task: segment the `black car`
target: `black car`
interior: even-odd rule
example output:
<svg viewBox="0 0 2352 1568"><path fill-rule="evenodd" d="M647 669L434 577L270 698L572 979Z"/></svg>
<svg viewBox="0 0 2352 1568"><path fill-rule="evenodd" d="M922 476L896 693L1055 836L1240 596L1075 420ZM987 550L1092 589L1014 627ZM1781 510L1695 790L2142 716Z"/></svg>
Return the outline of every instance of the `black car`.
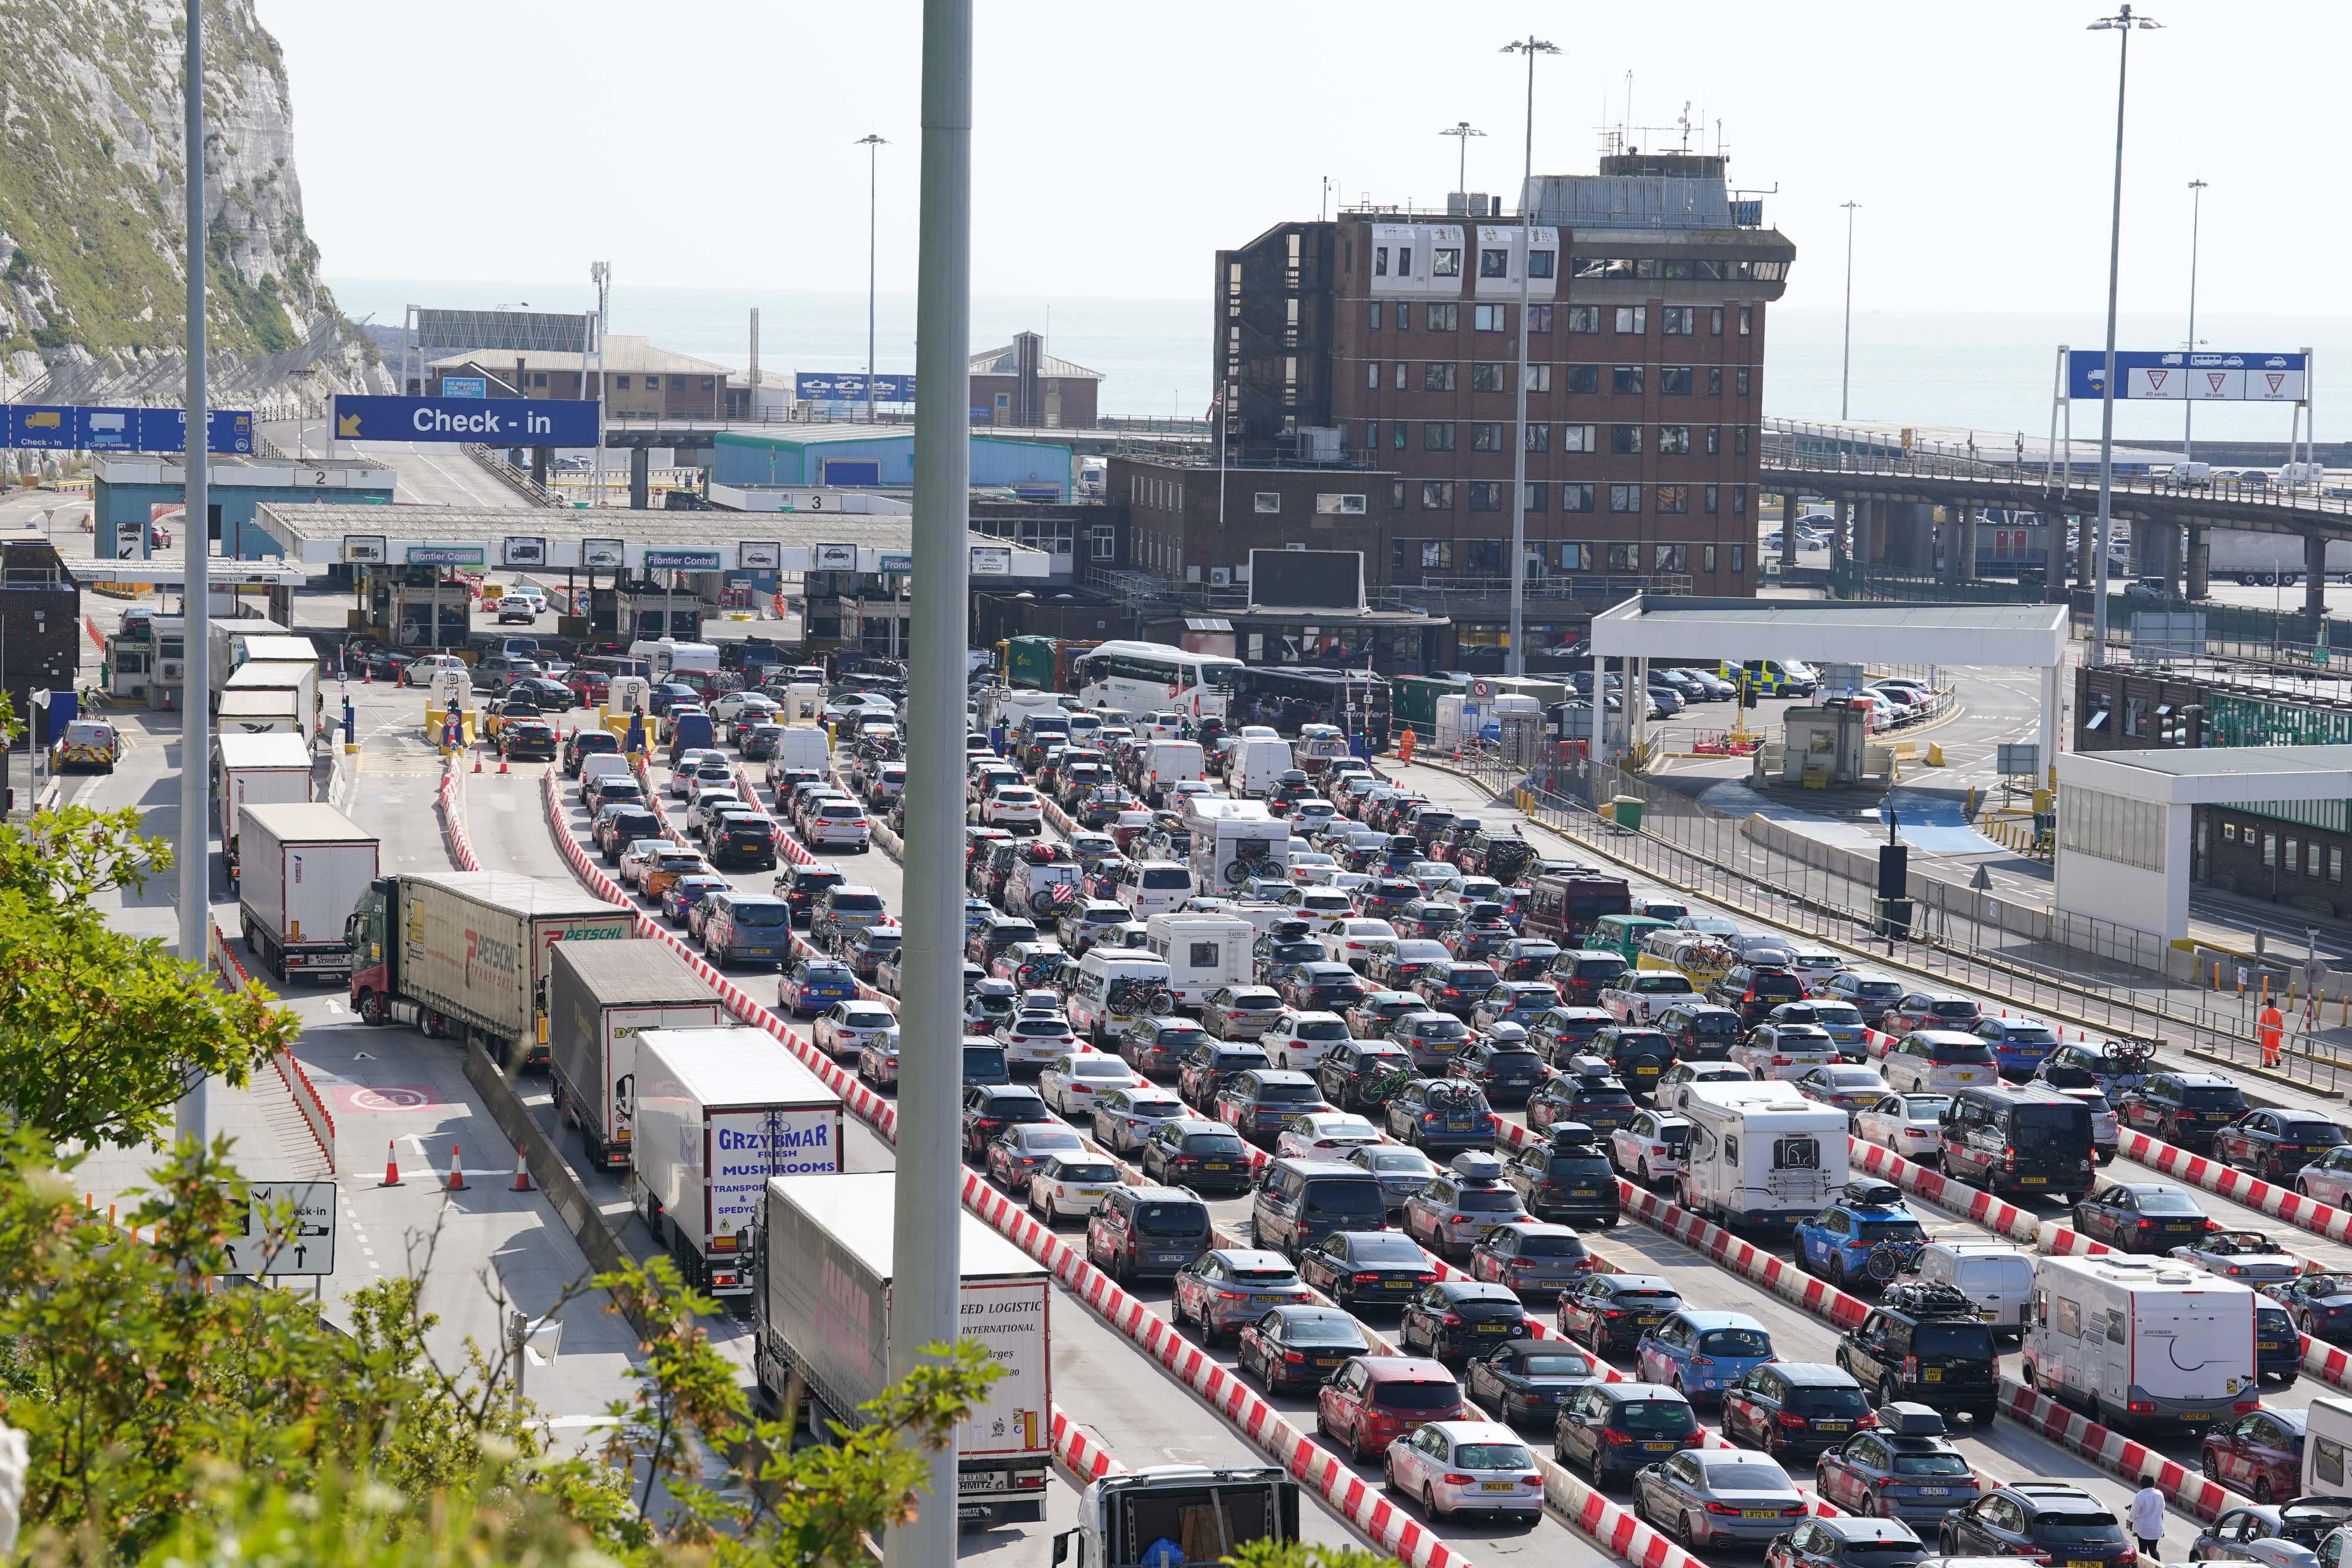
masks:
<svg viewBox="0 0 2352 1568"><path fill-rule="evenodd" d="M1271 1062L1264 1051L1253 1043L1218 1040L1204 1037L1184 1058L1179 1068L1178 1087L1180 1097L1213 1120L1216 1118L1217 1097L1243 1072L1270 1068Z"/></svg>
<svg viewBox="0 0 2352 1568"><path fill-rule="evenodd" d="M1481 1090L1475 1084L1458 1080L1421 1078L1409 1081L1391 1097L1383 1107L1386 1129L1391 1136L1441 1159L1465 1150L1492 1151L1497 1136L1497 1123Z"/></svg>
<svg viewBox="0 0 2352 1568"><path fill-rule="evenodd" d="M1576 1056L1587 1053L1590 1042L1614 1021L1606 1010L1596 1007L1565 1005L1549 1009L1529 1028L1528 1043L1554 1066L1565 1070Z"/></svg>
<svg viewBox="0 0 2352 1568"><path fill-rule="evenodd" d="M1561 1466L1578 1470L1596 1486L1625 1482L1636 1472L1681 1448L1700 1447L1706 1437L1688 1400L1674 1388L1655 1384L1630 1381L1592 1383L1578 1392L1559 1410L1555 1425L1553 1454Z"/></svg>
<svg viewBox="0 0 2352 1568"><path fill-rule="evenodd" d="M2118 1183L2095 1193L2073 1207L2074 1228L2084 1235L2126 1252L2165 1252L2202 1239L2215 1226L2187 1191L2167 1183Z"/></svg>
<svg viewBox="0 0 2352 1568"><path fill-rule="evenodd" d="M1969 1507L1948 1513L1938 1528L1938 1549L1944 1556L1989 1557L2098 1564L2105 1568L2135 1568L2138 1551L2110 1511L2088 1493L2073 1485L2052 1481L2027 1481L1998 1487Z"/></svg>
<svg viewBox="0 0 2352 1568"><path fill-rule="evenodd" d="M1540 1132L1562 1122L1581 1123L1603 1137L1630 1124L1640 1109L1622 1082L1606 1072L1591 1070L1600 1065L1595 1059L1588 1057L1577 1060L1591 1066L1556 1074L1527 1103L1528 1125Z"/></svg>
<svg viewBox="0 0 2352 1568"><path fill-rule="evenodd" d="M1746 1036L1738 1011L1716 1003L1695 999L1664 1009L1654 1020L1655 1029L1668 1039L1675 1061L1719 1061L1727 1059L1731 1048Z"/></svg>
<svg viewBox="0 0 2352 1568"><path fill-rule="evenodd" d="M846 884L845 875L835 867L822 862L788 865L773 879L772 893L786 902L791 910L793 922L796 926L805 927L809 925L815 903L823 893L833 887Z"/></svg>
<svg viewBox="0 0 2352 1568"><path fill-rule="evenodd" d="M621 738L605 730L583 728L571 733L564 741L562 750L562 767L566 777L579 777L583 758L590 755L618 755Z"/></svg>
<svg viewBox="0 0 2352 1568"><path fill-rule="evenodd" d="M1484 1348L1513 1338L1532 1336L1532 1330L1520 1300L1507 1286L1462 1279L1435 1281L1423 1286L1403 1310L1396 1342L1406 1354L1423 1354L1456 1369Z"/></svg>
<svg viewBox="0 0 2352 1568"><path fill-rule="evenodd" d="M1483 962L1451 960L1435 964L1419 977L1412 987L1433 1010L1466 1019L1500 980L1492 966Z"/></svg>
<svg viewBox="0 0 2352 1568"><path fill-rule="evenodd" d="M1342 1011L1367 992L1364 981L1348 965L1319 959L1316 961L1296 963L1276 974L1273 982L1285 1005L1298 1012ZM1319 944L1312 945L1318 955L1323 951Z"/></svg>
<svg viewBox="0 0 2352 1568"><path fill-rule="evenodd" d="M2322 1114L2291 1109L2260 1109L2250 1111L2214 1135L2213 1156L2276 1185L2285 1185L2304 1166L2352 1141L2343 1127Z"/></svg>
<svg viewBox="0 0 2352 1568"><path fill-rule="evenodd" d="M961 1119L961 1137L966 1160L979 1162L987 1145L1011 1126L1024 1124L1059 1123L1035 1090L1025 1085L973 1086L965 1091Z"/></svg>
<svg viewBox="0 0 2352 1568"><path fill-rule="evenodd" d="M2196 1153L2209 1152L2214 1145L2216 1134L2243 1115L2247 1109L2242 1092L2232 1081L2220 1074L2198 1071L2168 1071L2151 1073L2146 1080L2115 1097L2117 1116L2122 1124Z"/></svg>
<svg viewBox="0 0 2352 1568"><path fill-rule="evenodd" d="M2305 1364L2301 1343L2292 1313L2284 1306L2264 1299L2256 1301L2257 1381L2277 1379L2282 1387L2294 1385Z"/></svg>
<svg viewBox="0 0 2352 1568"><path fill-rule="evenodd" d="M1777 1361L1752 1368L1724 1394L1722 1422L1725 1436L1774 1456L1813 1455L1841 1444L1866 1421L1874 1421L1870 1401L1855 1377L1837 1366L1811 1363Z"/></svg>
<svg viewBox="0 0 2352 1568"><path fill-rule="evenodd" d="M2262 1292L2284 1306L2294 1329L2323 1342L2338 1345L2352 1344L2352 1276L2326 1273L2307 1273L2296 1278L2263 1286Z"/></svg>
<svg viewBox="0 0 2352 1568"><path fill-rule="evenodd" d="M722 825L715 820L708 836L709 857L714 867L740 866L756 869L774 869L778 862L778 828L772 819L751 813L736 813L726 818Z"/></svg>
<svg viewBox="0 0 2352 1568"><path fill-rule="evenodd" d="M1184 1116L1160 1120L1144 1142L1139 1161L1146 1179L1204 1193L1237 1195L1250 1190L1253 1160L1240 1135L1222 1124L1206 1118Z"/></svg>
<svg viewBox="0 0 2352 1568"><path fill-rule="evenodd" d="M1337 1109L1360 1113L1379 1111L1400 1087L1414 1076L1411 1056L1405 1050L1386 1040L1359 1039L1337 1044L1325 1053L1314 1074L1326 1100Z"/></svg>
<svg viewBox="0 0 2352 1568"><path fill-rule="evenodd" d="M1633 1351L1643 1335L1685 1305L1683 1299L1665 1277L1636 1274L1601 1273L1589 1276L1572 1290L1561 1292L1555 1308L1555 1322L1560 1333L1604 1354Z"/></svg>
<svg viewBox="0 0 2352 1568"><path fill-rule="evenodd" d="M1588 1048L1588 1053L1607 1063L1630 1093L1646 1095L1654 1089L1659 1078L1677 1059L1676 1042L1664 1029L1627 1024L1614 1024L1599 1031Z"/></svg>
<svg viewBox="0 0 2352 1568"><path fill-rule="evenodd" d="M559 742L554 727L543 720L509 720L500 726L499 747L502 759L556 761L559 750Z"/></svg>
<svg viewBox="0 0 2352 1568"><path fill-rule="evenodd" d="M1879 1406L1906 1400L1927 1405L1942 1412L1968 1412L1979 1428L1991 1423L2000 1397L1996 1353L1990 1325L1982 1321L1975 1302L1952 1285L1914 1282L1891 1285L1862 1322L1841 1336L1835 1363L1874 1393Z"/></svg>
<svg viewBox="0 0 2352 1568"><path fill-rule="evenodd" d="M1811 1519L1769 1543L1764 1557L1765 1568L1909 1568L1928 1555L1928 1549L1906 1522L1893 1519L1848 1517Z"/></svg>
<svg viewBox="0 0 2352 1568"><path fill-rule="evenodd" d="M1476 1083L1493 1104L1524 1104L1547 1076L1543 1060L1537 1052L1522 1044L1477 1036L1465 1043L1447 1064L1446 1076Z"/></svg>
<svg viewBox="0 0 2352 1568"><path fill-rule="evenodd" d="M1593 1357L1579 1349L1550 1339L1514 1338L1472 1359L1462 1375L1465 1400L1484 1408L1496 1419L1511 1425L1552 1424L1558 1409L1573 1398L1579 1390L1606 1376Z"/></svg>
<svg viewBox="0 0 2352 1568"><path fill-rule="evenodd" d="M1534 858L1533 849L1515 828L1508 830L1482 830L1472 834L1462 846L1456 862L1466 875L1487 875L1507 885L1515 883Z"/></svg>
<svg viewBox="0 0 2352 1568"><path fill-rule="evenodd" d="M1737 1011L1744 1024L1752 1027L1759 1023L1778 1006L1804 998L1803 986L1792 971L1779 966L1758 963L1735 965L1706 989L1706 999Z"/></svg>
<svg viewBox="0 0 2352 1568"><path fill-rule="evenodd" d="M1436 1281L1436 1264L1418 1244L1395 1230L1333 1232L1301 1252L1297 1270L1302 1280L1351 1312L1372 1307L1402 1307L1423 1285Z"/></svg>
<svg viewBox="0 0 2352 1568"><path fill-rule="evenodd" d="M1284 1305L1272 1308L1240 1333L1236 1360L1240 1370L1255 1375L1270 1393L1315 1388L1332 1375L1349 1356L1369 1354L1371 1348L1361 1328L1346 1312L1309 1305Z"/></svg>
<svg viewBox="0 0 2352 1568"><path fill-rule="evenodd" d="M1517 1193L1524 1207L1539 1219L1560 1224L1585 1218L1612 1228L1620 1221L1621 1203L1616 1173L1589 1129L1578 1123L1554 1124L1550 1144L1520 1150L1506 1166L1505 1180Z"/></svg>

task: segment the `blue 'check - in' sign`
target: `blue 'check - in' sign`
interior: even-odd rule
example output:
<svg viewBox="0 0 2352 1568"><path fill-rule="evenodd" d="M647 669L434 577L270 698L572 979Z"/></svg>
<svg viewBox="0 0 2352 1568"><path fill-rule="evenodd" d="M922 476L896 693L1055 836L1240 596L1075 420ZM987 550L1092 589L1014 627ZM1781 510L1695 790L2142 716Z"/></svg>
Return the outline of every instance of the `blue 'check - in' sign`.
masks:
<svg viewBox="0 0 2352 1568"><path fill-rule="evenodd" d="M593 447L598 444L598 402L588 400L436 398L341 394L334 399L333 433L337 440L480 444L495 445Z"/></svg>

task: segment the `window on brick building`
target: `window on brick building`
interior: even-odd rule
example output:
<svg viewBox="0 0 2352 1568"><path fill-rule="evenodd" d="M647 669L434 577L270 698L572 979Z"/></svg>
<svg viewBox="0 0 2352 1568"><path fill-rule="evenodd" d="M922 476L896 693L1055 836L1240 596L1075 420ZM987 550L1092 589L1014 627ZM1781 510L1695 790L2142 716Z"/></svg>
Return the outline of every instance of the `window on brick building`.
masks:
<svg viewBox="0 0 2352 1568"><path fill-rule="evenodd" d="M1264 515L1280 514L1282 495L1278 492L1254 492L1254 513Z"/></svg>
<svg viewBox="0 0 2352 1568"><path fill-rule="evenodd" d="M1691 449L1691 426L1678 424L1663 424L1658 427L1657 451L1662 455L1688 455Z"/></svg>
<svg viewBox="0 0 2352 1568"><path fill-rule="evenodd" d="M1507 363L1499 361L1475 361L1472 366L1472 391L1476 392L1501 392L1507 389Z"/></svg>
<svg viewBox="0 0 2352 1568"><path fill-rule="evenodd" d="M1528 274L1531 278L1549 278L1555 276L1556 252L1546 249L1530 250L1528 263Z"/></svg>
<svg viewBox="0 0 2352 1568"><path fill-rule="evenodd" d="M1394 389L1400 391L1407 390L1409 371L1408 363L1404 361L1396 361L1394 365L1392 381Z"/></svg>
<svg viewBox="0 0 2352 1568"><path fill-rule="evenodd" d="M1549 488L1547 484L1537 482L1529 482L1523 488L1523 511L1529 513L1541 513L1548 510Z"/></svg>
<svg viewBox="0 0 2352 1568"><path fill-rule="evenodd" d="M1659 544L1654 547L1654 570L1662 572L1682 573L1687 570L1686 546L1679 544Z"/></svg>
<svg viewBox="0 0 2352 1568"><path fill-rule="evenodd" d="M1388 275L1389 267L1389 246L1380 246L1374 248L1374 277L1384 277ZM1376 305L1373 309L1379 309Z"/></svg>
<svg viewBox="0 0 2352 1568"><path fill-rule="evenodd" d="M1468 484L1468 497L1469 509L1474 512L1493 512L1501 510L1501 493L1504 487L1500 483L1489 481L1473 481Z"/></svg>
<svg viewBox="0 0 2352 1568"><path fill-rule="evenodd" d="M1483 278L1503 278L1508 276L1508 251L1502 248L1482 247L1479 252L1479 277Z"/></svg>
<svg viewBox="0 0 2352 1568"><path fill-rule="evenodd" d="M1397 302L1394 306L1394 316L1395 329L1400 331L1411 330L1411 308L1408 302Z"/></svg>
<svg viewBox="0 0 2352 1568"><path fill-rule="evenodd" d="M1638 543L1611 543L1607 548L1608 570L1618 573L1631 573L1640 570L1640 559Z"/></svg>
<svg viewBox="0 0 2352 1568"><path fill-rule="evenodd" d="M1531 392L1548 392L1550 389L1552 366L1548 363L1529 363L1525 368L1525 389Z"/></svg>
<svg viewBox="0 0 2352 1568"><path fill-rule="evenodd" d="M1471 451L1499 451L1504 449L1502 432L1503 427L1498 422L1477 422L1471 424L1472 437Z"/></svg>
<svg viewBox="0 0 2352 1568"><path fill-rule="evenodd" d="M1540 423L1530 423L1526 427L1525 448L1529 453L1547 452L1549 448L1549 425Z"/></svg>
<svg viewBox="0 0 2352 1568"><path fill-rule="evenodd" d="M1702 547L1702 572L1711 575L1717 570L1717 546L1712 544L1707 544Z"/></svg>
<svg viewBox="0 0 2352 1568"><path fill-rule="evenodd" d="M1654 509L1658 514L1683 515L1688 512L1689 486L1678 485L1662 485L1654 487Z"/></svg>
<svg viewBox="0 0 2352 1568"><path fill-rule="evenodd" d="M1562 426L1562 451L1575 453L1586 453L1597 451L1597 426L1588 423L1572 423Z"/></svg>
<svg viewBox="0 0 2352 1568"><path fill-rule="evenodd" d="M1619 306L1614 310L1615 329L1618 334L1641 335L1646 333L1646 307L1635 306L1632 307Z"/></svg>
<svg viewBox="0 0 2352 1568"><path fill-rule="evenodd" d="M1723 308L1712 308L1710 311L1710 335L1717 337L1723 335L1725 318L1725 311Z"/></svg>
<svg viewBox="0 0 2352 1568"><path fill-rule="evenodd" d="M1459 305L1448 303L1443 304L1432 303L1424 307L1425 323L1428 330L1452 332L1459 329Z"/></svg>
<svg viewBox="0 0 2352 1568"><path fill-rule="evenodd" d="M1368 451L1379 449L1381 442L1381 428L1379 421L1366 421L1364 426L1364 446Z"/></svg>
<svg viewBox="0 0 2352 1568"><path fill-rule="evenodd" d="M1400 478L1391 481L1391 511L1401 511L1405 507L1407 499L1407 481ZM1398 428L1402 431L1401 423Z"/></svg>
<svg viewBox="0 0 2352 1568"><path fill-rule="evenodd" d="M1539 305L1531 304L1528 308L1528 329L1532 334L1549 333L1553 329L1554 307L1549 304Z"/></svg>
<svg viewBox="0 0 2352 1568"><path fill-rule="evenodd" d="M1367 361L1367 390L1379 390L1381 382L1380 365L1378 361Z"/></svg>
<svg viewBox="0 0 2352 1568"><path fill-rule="evenodd" d="M1746 456L1749 450L1749 428L1743 425L1734 428L1734 455Z"/></svg>
<svg viewBox="0 0 2352 1568"><path fill-rule="evenodd" d="M1599 389L1601 367L1595 364L1570 364L1565 367L1566 391L1570 394L1597 392Z"/></svg>
<svg viewBox="0 0 2352 1568"><path fill-rule="evenodd" d="M1461 273L1462 253L1459 247L1438 247L1433 252L1432 276L1442 277L1459 277Z"/></svg>
<svg viewBox="0 0 2352 1568"><path fill-rule="evenodd" d="M1371 301L1368 307L1368 320L1369 329L1376 331L1381 329L1383 307L1381 301Z"/></svg>
<svg viewBox="0 0 2352 1568"><path fill-rule="evenodd" d="M1479 304L1473 307L1474 330L1481 332L1503 332L1508 330L1507 306L1495 304Z"/></svg>
<svg viewBox="0 0 2352 1568"><path fill-rule="evenodd" d="M1594 549L1591 544L1580 541L1559 542L1557 547L1558 566L1564 570L1591 570L1594 563Z"/></svg>
<svg viewBox="0 0 2352 1568"><path fill-rule="evenodd" d="M1734 516L1744 516L1747 512L1747 486L1735 484L1732 487L1732 511Z"/></svg>
<svg viewBox="0 0 2352 1568"><path fill-rule="evenodd" d="M1752 370L1748 367L1738 367L1735 371L1735 390L1738 395L1744 397L1750 395L1752 388Z"/></svg>
<svg viewBox="0 0 2352 1568"><path fill-rule="evenodd" d="M1692 367L1681 366L1661 366L1659 382L1661 394L1668 396L1686 396L1692 392L1694 374Z"/></svg>
<svg viewBox="0 0 2352 1568"><path fill-rule="evenodd" d="M1452 481L1422 481L1422 506L1423 509L1450 511L1454 505L1454 486Z"/></svg>
<svg viewBox="0 0 2352 1568"><path fill-rule="evenodd" d="M1702 494L1703 512L1709 516L1717 515L1719 510L1719 487L1711 484L1703 487Z"/></svg>
<svg viewBox="0 0 2352 1568"><path fill-rule="evenodd" d="M1637 484L1621 484L1610 486L1610 509L1612 513L1626 514L1638 514L1641 508L1642 486Z"/></svg>
<svg viewBox="0 0 2352 1568"><path fill-rule="evenodd" d="M1564 483L1560 486L1561 511L1568 513L1592 513L1595 508L1595 485L1589 483Z"/></svg>
<svg viewBox="0 0 2352 1568"><path fill-rule="evenodd" d="M1748 335L1752 334L1753 307L1744 305L1738 308L1738 329L1739 335Z"/></svg>
<svg viewBox="0 0 2352 1568"><path fill-rule="evenodd" d="M1610 451L1618 455L1638 455L1643 451L1642 428L1639 424L1618 424L1611 426Z"/></svg>
<svg viewBox="0 0 2352 1568"><path fill-rule="evenodd" d="M1685 306L1666 306L1662 308L1662 333L1668 335L1692 335L1695 324L1695 308Z"/></svg>
<svg viewBox="0 0 2352 1568"><path fill-rule="evenodd" d="M1707 367L1706 394L1710 396L1721 396L1723 382L1721 367Z"/></svg>
<svg viewBox="0 0 2352 1568"><path fill-rule="evenodd" d="M1474 573L1498 574L1505 570L1505 545L1501 539L1471 539L1463 541L1465 570Z"/></svg>
<svg viewBox="0 0 2352 1568"><path fill-rule="evenodd" d="M1571 306L1568 308L1569 330L1573 333L1599 333L1601 329L1601 308L1594 306Z"/></svg>
<svg viewBox="0 0 2352 1568"><path fill-rule="evenodd" d="M1457 366L1450 361L1425 361L1423 365L1423 390L1432 392L1450 392L1456 389Z"/></svg>
<svg viewBox="0 0 2352 1568"><path fill-rule="evenodd" d="M1644 390L1644 366L1612 366L1611 379L1611 391L1612 395L1641 395Z"/></svg>
<svg viewBox="0 0 2352 1568"><path fill-rule="evenodd" d="M1408 448L1407 423L1403 421L1393 422L1391 431L1392 436L1391 444L1392 450L1402 451Z"/></svg>
<svg viewBox="0 0 2352 1568"><path fill-rule="evenodd" d="M1427 451L1453 451L1455 446L1455 427L1452 422L1424 422L1423 425L1423 450Z"/></svg>
<svg viewBox="0 0 2352 1568"><path fill-rule="evenodd" d="M1448 539L1396 538L1391 541L1391 567L1398 571L1450 570L1452 566L1452 541Z"/></svg>
<svg viewBox="0 0 2352 1568"><path fill-rule="evenodd" d="M1720 446L1720 427L1710 426L1706 429L1704 443L1705 454L1711 456L1718 455Z"/></svg>
<svg viewBox="0 0 2352 1568"><path fill-rule="evenodd" d="M1743 575L1745 568L1745 546L1741 544L1735 544L1730 547L1730 573L1735 576Z"/></svg>

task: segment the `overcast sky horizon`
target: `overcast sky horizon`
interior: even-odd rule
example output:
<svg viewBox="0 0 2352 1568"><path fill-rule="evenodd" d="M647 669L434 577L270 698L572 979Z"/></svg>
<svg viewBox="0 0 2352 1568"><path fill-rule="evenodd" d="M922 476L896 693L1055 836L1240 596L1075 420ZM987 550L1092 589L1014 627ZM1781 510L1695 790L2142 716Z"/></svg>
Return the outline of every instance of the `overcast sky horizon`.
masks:
<svg viewBox="0 0 2352 1568"><path fill-rule="evenodd" d="M1844 201L1858 200L1853 292L1857 309L2096 315L2105 301L2117 36L2084 30L2101 7L1995 0L1961 11L1814 0L1793 9L1692 0L1673 9L1562 10L1470 1L1437 12L1373 0L1340 11L1204 0L1174 22L1163 12L1028 0L1012 24L982 6L977 37L972 288L982 295L1191 299L1206 294L1213 250L1316 212L1327 173L1345 199L1437 205L1454 184L1456 141L1438 132L1465 118L1488 134L1470 141L1469 187L1514 196L1521 167L1525 68L1499 47L1531 26L1566 52L1538 62L1537 172L1592 172L1602 124L1623 121L1630 69L1633 126L1673 128L1689 104L1692 145L1726 146L1734 179L1798 248L1786 303L1834 310L1843 287ZM915 285L920 9L912 3L751 11L709 0L676 0L655 18L617 0L256 1L286 53L307 222L330 276L411 279L580 278L593 256L640 286L864 291L868 131L883 134L878 282L894 294ZM2163 30L2133 34L2121 300L2126 313L2186 309L2191 177L2206 179L2200 312L2314 317L2341 311L2332 267L2352 217L2315 193L2316 162L2295 150L2332 144L2329 73L2352 43L2352 7L2284 3L2261 16L2212 0L2163 0ZM1682 131L1636 131L1641 145L1674 145Z"/></svg>

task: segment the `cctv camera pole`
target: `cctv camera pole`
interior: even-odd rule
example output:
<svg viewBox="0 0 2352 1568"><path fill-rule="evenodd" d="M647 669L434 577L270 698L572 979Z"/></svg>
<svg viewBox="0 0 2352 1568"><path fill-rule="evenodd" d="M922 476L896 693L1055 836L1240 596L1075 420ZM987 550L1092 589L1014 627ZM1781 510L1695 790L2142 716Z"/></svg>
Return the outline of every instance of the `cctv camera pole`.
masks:
<svg viewBox="0 0 2352 1568"><path fill-rule="evenodd" d="M208 810L209 738L207 411L205 245L206 226L203 89L203 0L185 0L186 354L184 492L183 542L184 556L184 636L178 854L179 955L184 963L207 963L210 898ZM200 1077L187 1086L175 1109L175 1134L202 1142L208 1137L205 1080Z"/></svg>
<svg viewBox="0 0 2352 1568"><path fill-rule="evenodd" d="M970 409L960 389L969 374L972 0L925 0L922 50L917 382L935 394L917 401L914 444L913 593L907 760L902 1070L898 1113L895 1252L902 1271L894 1287L887 1375L901 1380L921 1364L920 1347L957 1338L961 1171L956 1150L961 1075L963 805L960 782L969 614ZM928 1488L915 1521L889 1531L884 1551L887 1568L936 1568L955 1559L957 1452L952 1442L929 1457Z"/></svg>

